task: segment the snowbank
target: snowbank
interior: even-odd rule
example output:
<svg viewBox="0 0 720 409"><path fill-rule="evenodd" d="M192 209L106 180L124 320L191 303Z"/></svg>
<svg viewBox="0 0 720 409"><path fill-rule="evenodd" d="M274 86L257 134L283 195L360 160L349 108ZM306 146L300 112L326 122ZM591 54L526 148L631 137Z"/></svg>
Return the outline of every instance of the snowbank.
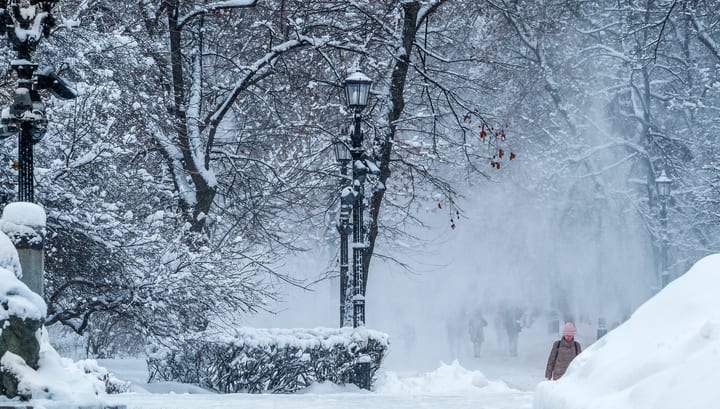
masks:
<svg viewBox="0 0 720 409"><path fill-rule="evenodd" d="M586 350L573 361L565 376L559 381L538 384L533 409L675 409L679 408L716 409L720 401L720 390L717 386L720 381L720 298L717 293L720 283L720 253L700 260L683 276L673 282L638 309L628 321L608 334Z"/></svg>
<svg viewBox="0 0 720 409"><path fill-rule="evenodd" d="M36 407L41 408L47 405L53 406L59 403L67 404L71 406L83 405L97 406L103 403L102 398L106 397L106 385L103 379L111 380L109 373L103 368L99 367L95 361L89 360L74 362L69 359L60 357L50 344L47 337L47 332L43 331L40 341L40 354L39 369L35 370L25 364L22 358L8 351L2 357L1 362L4 369L12 373L19 379L18 391L21 396L32 396L32 404ZM0 404L7 402L7 398L0 397ZM118 385L119 381L112 379Z"/></svg>
<svg viewBox="0 0 720 409"><path fill-rule="evenodd" d="M490 382L482 372L467 370L456 360L449 365L442 363L438 369L416 377L400 377L396 372L388 372L378 382L375 391L381 394L465 394L495 392L506 392L511 390L504 382Z"/></svg>
<svg viewBox="0 0 720 409"><path fill-rule="evenodd" d="M11 315L23 319L44 320L47 308L43 299L37 294L32 291L23 283L17 278L15 274L4 267L0 267L0 306L0 320L7 320ZM0 232L0 239L7 239L7 236ZM15 259L18 255L15 251Z"/></svg>

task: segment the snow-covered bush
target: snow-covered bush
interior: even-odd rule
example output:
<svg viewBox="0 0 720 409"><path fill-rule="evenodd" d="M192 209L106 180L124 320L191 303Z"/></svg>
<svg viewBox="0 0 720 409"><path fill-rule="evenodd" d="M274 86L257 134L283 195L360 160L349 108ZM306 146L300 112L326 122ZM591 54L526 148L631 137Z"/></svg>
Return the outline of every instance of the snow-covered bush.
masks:
<svg viewBox="0 0 720 409"><path fill-rule="evenodd" d="M223 393L243 392L254 393L270 392L275 393L291 393L307 387L316 382L330 382L342 385L351 382L357 362L369 358L371 378L379 368L388 346L388 336L383 333L362 328L267 329L241 328L232 336L208 336L189 339L162 347L154 346L148 359L149 381L175 381L194 384L204 388Z"/></svg>

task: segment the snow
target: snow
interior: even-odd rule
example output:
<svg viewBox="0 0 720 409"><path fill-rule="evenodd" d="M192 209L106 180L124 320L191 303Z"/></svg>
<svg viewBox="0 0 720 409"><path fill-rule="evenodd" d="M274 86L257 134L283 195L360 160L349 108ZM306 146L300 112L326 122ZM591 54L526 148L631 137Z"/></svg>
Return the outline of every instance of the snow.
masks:
<svg viewBox="0 0 720 409"><path fill-rule="evenodd" d="M12 242L6 234L0 231L0 268L6 269L10 271L18 278L22 278L22 270L18 254Z"/></svg>
<svg viewBox="0 0 720 409"><path fill-rule="evenodd" d="M38 320L45 319L47 307L42 297L30 290L20 279L22 276L22 272L18 254L13 244L6 234L0 231L0 304L4 308L0 308L0 319L5 320L11 315L22 318L26 318Z"/></svg>
<svg viewBox="0 0 720 409"><path fill-rule="evenodd" d="M414 376L402 378L396 372L389 372L376 386L377 393L394 394L412 394L416 393L435 394L470 394L491 392L506 392L511 391L504 382L490 382L483 373L466 369L456 360L449 364L443 364L437 369L419 376Z"/></svg>
<svg viewBox="0 0 720 409"><path fill-rule="evenodd" d="M372 81L368 76L361 72L357 71L348 76L345 80L345 81L368 82L372 82Z"/></svg>
<svg viewBox="0 0 720 409"><path fill-rule="evenodd" d="M37 227L46 227L46 214L43 207L33 203L23 202L14 202L8 204L4 209L2 215L2 219L4 222L8 222L16 224Z"/></svg>
<svg viewBox="0 0 720 409"><path fill-rule="evenodd" d="M133 384L130 389L135 392L106 396L106 403L112 405L126 405L128 409L157 409L171 407L175 409L208 408L220 409L246 407L275 409L307 407L317 409L341 408L346 409L386 409L427 407L449 409L525 409L530 408L533 393L509 388L504 383L489 381L481 372L466 369L456 361L449 365L441 364L439 369L422 374L404 375L393 372L387 372L379 376L373 392L361 390L353 385L342 386L324 383L315 384L297 394L212 394L201 390L183 389L181 384L164 383L158 387L153 385ZM142 361L107 360L100 363L114 370L117 376L142 382ZM162 393L149 393L150 389Z"/></svg>
<svg viewBox="0 0 720 409"><path fill-rule="evenodd" d="M39 367L37 371L26 365L22 358L9 352L3 355L1 363L5 369L15 374L20 381L18 388L19 392L33 395L32 406L37 409L45 409L85 406L94 407L102 405L105 394L105 385L98 377L108 374L105 370L97 365L94 360L87 360L76 362L60 357L50 344L48 340L46 331L41 330L40 343L40 356ZM0 397L0 405L5 405L13 401Z"/></svg>
<svg viewBox="0 0 720 409"><path fill-rule="evenodd" d="M40 296L32 291L23 283L19 280L15 274L6 268L0 267L0 304L4 308L0 308L0 320L6 320L12 315L21 318L40 320L45 318L47 309L45 302ZM8 238L4 234L0 233L0 237Z"/></svg>
<svg viewBox="0 0 720 409"><path fill-rule="evenodd" d="M244 346L263 347L271 345L281 348L292 346L302 349L308 349L316 347L320 347L329 349L339 344L347 346L358 343L362 343L369 339L374 339L387 347L388 343L388 335L380 332L365 328L326 328L322 327L312 328L254 328L242 327L237 329L233 336L219 335L212 339L219 342L231 343L238 346Z"/></svg>
<svg viewBox="0 0 720 409"><path fill-rule="evenodd" d="M22 8L20 10L22 16L27 20L32 19L33 24L27 29L23 29L19 24L15 24L14 28L15 34L20 41L26 41L27 39L36 40L40 38L42 29L41 26L49 14L46 12L41 12L36 14L34 6Z"/></svg>
<svg viewBox="0 0 720 409"><path fill-rule="evenodd" d="M717 387L720 376L720 299L717 295L717 289L720 285L720 253L701 259L686 273L640 307L629 320L588 348L572 362L565 376L556 382L543 382L538 386L533 409L671 409L686 407L696 409L717 408L720 401L720 391Z"/></svg>
<svg viewBox="0 0 720 409"><path fill-rule="evenodd" d="M210 7L215 7L217 4L217 7L246 7L254 5L254 3L258 0L225 0L227 1L223 1L211 4Z"/></svg>

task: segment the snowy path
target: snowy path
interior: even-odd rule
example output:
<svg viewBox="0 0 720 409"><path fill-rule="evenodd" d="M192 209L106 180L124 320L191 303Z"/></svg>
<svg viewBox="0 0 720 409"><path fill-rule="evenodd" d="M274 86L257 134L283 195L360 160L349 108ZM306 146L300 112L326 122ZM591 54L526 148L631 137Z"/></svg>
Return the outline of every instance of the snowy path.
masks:
<svg viewBox="0 0 720 409"><path fill-rule="evenodd" d="M440 409L531 409L535 386L521 390L509 387L503 382L489 380L481 372L466 369L456 362L425 373L399 374L391 371L380 375L376 392L361 391L354 387L325 384L316 384L305 393L283 395L275 394L214 394L193 386L174 383L163 383L147 384L142 381L148 377L143 360L125 360L121 361L102 361L123 379L132 380L134 392L108 396L104 399L107 404L124 405L129 409L224 409L241 408L264 409L292 409L301 408L324 409L419 409L427 408ZM510 373L520 374L529 372L523 367L514 368L504 361L501 366ZM519 384L530 381L516 375L513 379Z"/></svg>
<svg viewBox="0 0 720 409"><path fill-rule="evenodd" d="M461 409L528 409L532 407L532 392L513 391L502 393L454 395L422 394L415 395L407 394L392 395L369 393L300 394L290 395L258 395L236 394L221 395L195 394L148 394L144 393L116 395L108 399L108 403L126 405L128 409L228 409L232 408L277 409L311 408L316 409L420 409L424 408Z"/></svg>

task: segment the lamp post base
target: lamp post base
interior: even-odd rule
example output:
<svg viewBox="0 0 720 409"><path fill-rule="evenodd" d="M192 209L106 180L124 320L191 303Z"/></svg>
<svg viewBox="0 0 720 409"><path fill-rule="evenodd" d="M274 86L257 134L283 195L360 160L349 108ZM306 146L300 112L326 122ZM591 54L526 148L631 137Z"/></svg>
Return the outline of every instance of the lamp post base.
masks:
<svg viewBox="0 0 720 409"><path fill-rule="evenodd" d="M362 389L369 390L371 389L372 380L371 377L371 360L369 356L365 355L359 357L356 364L352 371L350 382L358 387Z"/></svg>

